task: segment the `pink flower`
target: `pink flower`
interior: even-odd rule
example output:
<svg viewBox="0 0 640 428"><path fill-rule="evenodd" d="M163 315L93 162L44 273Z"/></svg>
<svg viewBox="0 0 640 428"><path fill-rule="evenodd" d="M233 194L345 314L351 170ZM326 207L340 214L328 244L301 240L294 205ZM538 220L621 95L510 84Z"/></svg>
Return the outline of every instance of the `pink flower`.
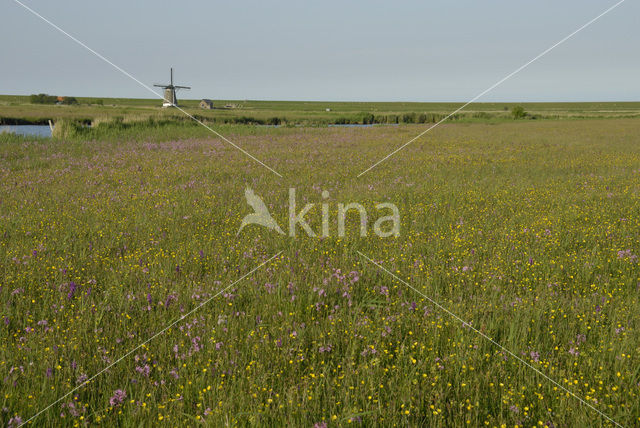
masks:
<svg viewBox="0 0 640 428"><path fill-rule="evenodd" d="M111 406L117 406L123 403L127 396L126 391L119 389L115 391L114 390L114 395L110 398L109 402Z"/></svg>

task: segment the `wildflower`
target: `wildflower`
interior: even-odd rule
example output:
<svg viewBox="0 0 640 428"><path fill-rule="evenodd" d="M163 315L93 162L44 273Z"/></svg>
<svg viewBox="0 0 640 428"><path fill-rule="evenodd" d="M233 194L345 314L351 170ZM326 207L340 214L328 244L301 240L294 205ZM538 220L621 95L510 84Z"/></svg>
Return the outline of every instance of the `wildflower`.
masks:
<svg viewBox="0 0 640 428"><path fill-rule="evenodd" d="M331 344L327 344L329 345L319 347L319 353L331 352L333 348Z"/></svg>
<svg viewBox="0 0 640 428"><path fill-rule="evenodd" d="M172 302L177 300L177 296L174 292L173 294L169 294L165 300L164 305L166 307L168 307L171 303Z"/></svg>
<svg viewBox="0 0 640 428"><path fill-rule="evenodd" d="M326 296L326 291L322 288L314 287L313 290L315 292L317 292L319 297Z"/></svg>
<svg viewBox="0 0 640 428"><path fill-rule="evenodd" d="M358 271L351 271L349 275L350 275L351 279L350 280L352 284L358 281L359 281L360 275Z"/></svg>
<svg viewBox="0 0 640 428"><path fill-rule="evenodd" d="M69 291L67 295L68 300L69 299L72 299L74 295L77 288L77 285L74 283L76 282L71 281L68 286L69 287Z"/></svg>
<svg viewBox="0 0 640 428"><path fill-rule="evenodd" d="M115 391L114 390L114 395L111 397L109 401L110 405L114 407L119 405L123 403L127 396L126 391L119 389Z"/></svg>
<svg viewBox="0 0 640 428"><path fill-rule="evenodd" d="M145 377L149 377L150 371L150 366L147 364L143 365L145 366L136 366L135 370L139 373L144 375Z"/></svg>
<svg viewBox="0 0 640 428"><path fill-rule="evenodd" d="M631 249L627 249L625 250L618 250L617 255L618 259L625 260L629 259L628 260L632 262L636 261L638 257L636 255L632 254L632 250Z"/></svg>
<svg viewBox="0 0 640 428"><path fill-rule="evenodd" d="M23 421L21 417L17 416L10 418L8 422L8 427L11 428L18 427L23 424Z"/></svg>

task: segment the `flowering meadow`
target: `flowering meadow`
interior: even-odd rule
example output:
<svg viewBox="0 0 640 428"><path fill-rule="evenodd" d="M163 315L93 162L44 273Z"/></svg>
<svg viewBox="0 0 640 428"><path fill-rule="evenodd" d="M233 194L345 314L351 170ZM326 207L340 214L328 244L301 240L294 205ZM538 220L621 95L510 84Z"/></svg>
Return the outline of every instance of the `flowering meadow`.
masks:
<svg viewBox="0 0 640 428"><path fill-rule="evenodd" d="M226 136L281 174L282 179L215 136L167 138L157 132L147 139L6 140L0 144L0 420L2 426L213 426L418 426L563 427L640 426L640 123L635 119L446 123L358 178L358 174L425 129L418 125L353 128L283 128L227 127ZM260 196L281 228L288 229L288 188L296 187L298 212L307 203L315 204L305 217L317 238L298 230L295 238L252 224L237 233L243 217L252 212L244 197L247 186ZM367 209L369 232L379 215L374 205L389 201L400 208L400 237L360 236L360 218L350 211L344 238L337 235L337 204L359 202ZM329 207L329 236L320 238L322 202ZM362 253L407 283L405 284L366 259Z"/></svg>

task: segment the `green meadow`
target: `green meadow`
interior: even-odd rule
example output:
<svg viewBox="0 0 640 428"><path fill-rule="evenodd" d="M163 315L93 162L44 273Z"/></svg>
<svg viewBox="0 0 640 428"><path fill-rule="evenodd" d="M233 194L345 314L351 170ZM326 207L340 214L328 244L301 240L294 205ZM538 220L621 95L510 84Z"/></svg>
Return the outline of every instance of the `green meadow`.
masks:
<svg viewBox="0 0 640 428"><path fill-rule="evenodd" d="M411 124L432 123L438 121L460 107L463 103L374 102L318 102L284 101L213 100L214 110L205 110L198 107L200 100L179 100L180 107L204 122L218 125L227 124L281 125L304 126L320 126L330 124ZM162 99L89 98L77 97L77 105L51 105L31 104L28 96L0 95L0 124L47 124L49 119L55 122L62 119L87 124L112 120L144 120L148 119L181 121L186 118L183 113L174 109L161 109ZM450 119L454 121L473 122L501 122L513 119L512 109L522 106L529 120L599 118L634 118L640 116L640 102L596 102L590 103L474 103Z"/></svg>
<svg viewBox="0 0 640 428"><path fill-rule="evenodd" d="M214 101L221 109L197 110L194 101L184 101L184 107L282 176L275 174L198 124L178 119L180 112L159 109L156 101L78 99L78 106L32 106L20 97L3 96L0 114L5 121L55 119L58 129L50 139L0 135L0 424L44 426L398 426L583 427L640 425L640 117L640 103L521 104L529 116L515 121L510 112L517 104L476 104L458 119L441 125L366 173L360 173L426 129L430 122L364 127L326 127L339 119L449 113L456 104L259 102ZM298 227L294 238L254 224L237 233L243 218L253 211L244 196L247 186L262 198L278 225L288 230L289 188L296 188L296 212L313 203L305 218L317 236L310 236ZM376 204L395 203L400 213L400 236L378 237L372 225L381 215ZM345 237L337 234L338 205L358 202L366 211L366 236L361 236L361 219L355 211L348 213ZM241 125L230 118L281 119L280 127ZM322 203L327 207L329 233L322 237Z"/></svg>

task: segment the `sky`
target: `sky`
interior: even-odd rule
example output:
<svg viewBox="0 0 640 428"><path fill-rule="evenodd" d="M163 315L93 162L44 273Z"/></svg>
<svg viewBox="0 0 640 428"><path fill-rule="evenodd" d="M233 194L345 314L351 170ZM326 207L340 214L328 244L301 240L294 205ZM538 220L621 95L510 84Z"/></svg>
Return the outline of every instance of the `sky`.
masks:
<svg viewBox="0 0 640 428"><path fill-rule="evenodd" d="M312 2L296 0L248 1L219 1L111 0L107 2L80 0L19 0L146 84L168 83L170 66L175 68L175 84L192 86L192 90L177 94L181 98L273 100L466 102L616 3L618 0L540 0L376 1L331 1ZM477 101L517 102L552 101L640 101L640 1L628 1ZM21 7L15 0L3 0L0 4L0 93L22 95L41 93L74 96L152 98L152 93Z"/></svg>

